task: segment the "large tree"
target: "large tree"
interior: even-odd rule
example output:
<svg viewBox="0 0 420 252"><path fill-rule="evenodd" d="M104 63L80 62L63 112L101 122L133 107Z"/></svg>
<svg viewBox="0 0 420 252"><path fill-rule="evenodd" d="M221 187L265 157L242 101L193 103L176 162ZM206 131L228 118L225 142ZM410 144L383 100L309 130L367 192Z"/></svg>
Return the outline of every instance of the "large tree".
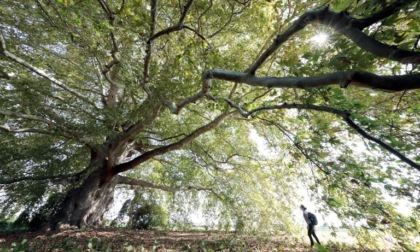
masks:
<svg viewBox="0 0 420 252"><path fill-rule="evenodd" d="M7 195L15 198L4 209L27 204L34 208L50 195L60 191L65 194L47 224L54 227L60 222L79 226L100 224L104 213L112 203L112 194L117 184L147 187L172 192L203 191L233 209L247 209L258 204L271 204L269 193L276 193L276 201L284 203L293 197L293 185L300 178L325 205L343 218L368 219L367 228L376 228L380 222L374 215L387 215L387 225L396 232L415 229L418 216L410 220L399 214L383 195L389 194L413 201L418 200L419 140L419 101L420 75L417 70L420 57L418 50L419 5L418 1L328 1L329 6L312 1L293 3L286 1L244 1L230 0L208 1L92 1L7 1L1 1L2 19L0 24L1 144L1 183ZM270 154L259 155L256 141L249 139L249 133L263 137ZM320 32L330 35L325 45L316 48L310 38ZM234 210L236 217L253 216ZM261 207L254 216L269 211Z"/></svg>

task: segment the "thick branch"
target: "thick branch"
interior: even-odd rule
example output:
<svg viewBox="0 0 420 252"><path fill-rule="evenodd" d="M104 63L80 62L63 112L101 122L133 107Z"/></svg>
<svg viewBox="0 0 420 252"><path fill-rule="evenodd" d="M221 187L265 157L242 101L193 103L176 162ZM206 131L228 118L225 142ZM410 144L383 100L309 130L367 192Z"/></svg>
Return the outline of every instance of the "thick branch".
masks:
<svg viewBox="0 0 420 252"><path fill-rule="evenodd" d="M293 109L291 108L300 109L312 110L330 113L334 114L342 118L346 123L363 137L376 143L391 153L396 156L402 161L408 164L414 168L420 171L420 164L418 164L413 161L386 143L375 137L369 134L365 131L352 120L351 120L349 112L325 106L314 105L308 104L284 104L280 105L266 106L254 109L248 112L238 106L231 101L225 98L218 98L225 100L231 106L237 109L243 117L248 117L251 115L260 111L268 110L281 109Z"/></svg>
<svg viewBox="0 0 420 252"><path fill-rule="evenodd" d="M384 44L367 35L361 31L359 27L374 21L376 22L380 17L385 18L389 14L390 10L386 10L382 13L372 16L372 20L365 21L361 20L359 24L358 20L342 12L337 13L328 9L328 7L323 7L323 8L306 12L297 20L283 33L278 35L276 38L266 51L257 59L258 60L245 71L250 74L254 74L261 65L286 41L295 34L311 23L319 23L332 28L348 38L361 48L374 54L377 56L388 58L392 60L404 63L420 63L420 52L415 52L403 50ZM391 7L391 12L394 11Z"/></svg>
<svg viewBox="0 0 420 252"><path fill-rule="evenodd" d="M221 114L209 123L197 129L182 139L178 141L168 145L148 151L144 153L138 157L129 162L118 165L114 167L113 171L114 175L134 168L140 164L145 162L156 156L164 154L182 148L185 144L189 143L201 135L213 129L219 125L229 114Z"/></svg>
<svg viewBox="0 0 420 252"><path fill-rule="evenodd" d="M414 89L420 89L420 74L405 75L399 76L381 76L366 72L360 71L343 71L312 77L258 77L254 75L240 72L221 70L216 69L203 73L203 79L207 81L212 78L224 80L239 83L244 83L253 86L259 86L271 88L295 88L306 89L338 84L344 88L350 85L393 92Z"/></svg>

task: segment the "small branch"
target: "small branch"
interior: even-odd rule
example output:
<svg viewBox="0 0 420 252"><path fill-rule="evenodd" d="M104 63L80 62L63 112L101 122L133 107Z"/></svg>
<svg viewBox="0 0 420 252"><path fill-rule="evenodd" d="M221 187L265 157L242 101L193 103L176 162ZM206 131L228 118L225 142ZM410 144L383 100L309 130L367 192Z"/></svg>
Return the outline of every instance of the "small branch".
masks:
<svg viewBox="0 0 420 252"><path fill-rule="evenodd" d="M184 25L184 27L183 25L184 29L189 30L193 32L200 38L209 44L209 43L203 35L201 34L196 30L188 26Z"/></svg>
<svg viewBox="0 0 420 252"><path fill-rule="evenodd" d="M210 94L206 95L211 99L215 101L219 99L221 99L228 103L231 107L236 109L242 116L246 118L249 117L250 113L241 108L240 106L236 104L232 101L230 99L218 96L214 96Z"/></svg>
<svg viewBox="0 0 420 252"><path fill-rule="evenodd" d="M224 24L219 27L220 28L208 36L209 38L213 38L214 37L224 30L232 21L232 20L235 15L234 11L234 7L233 5L231 11L228 21L224 23Z"/></svg>
<svg viewBox="0 0 420 252"><path fill-rule="evenodd" d="M5 55L7 51L6 48L6 43L3 36L1 32L0 33L0 54Z"/></svg>
<svg viewBox="0 0 420 252"><path fill-rule="evenodd" d="M211 188L207 188L203 187L190 185L191 186L189 186L185 189L183 190L191 190L191 189L199 191L207 191L211 193L217 197L218 198L222 200L223 200L223 198Z"/></svg>
<svg viewBox="0 0 420 252"><path fill-rule="evenodd" d="M394 111L397 111L400 104L403 98L406 93L406 92L405 90L399 98L399 100Z"/></svg>
<svg viewBox="0 0 420 252"><path fill-rule="evenodd" d="M202 87L200 91L195 94L188 97L184 99L177 105L170 101L166 100L163 102L165 106L167 106L171 112L171 113L176 114L177 114L187 105L195 102L207 95L211 87L211 81L208 79L202 81Z"/></svg>
<svg viewBox="0 0 420 252"><path fill-rule="evenodd" d="M381 76L371 73L360 71L341 71L313 77L258 77L252 74L230 71L214 69L203 73L203 81L210 81L211 78L223 80L240 83L244 83L253 86L260 86L270 88L295 88L306 89L338 84L345 89L349 84L350 85L393 92L414 89L420 89L420 74L416 74L396 76Z"/></svg>
<svg viewBox="0 0 420 252"><path fill-rule="evenodd" d="M177 24L173 26L169 27L154 34L150 37L148 42L151 42L164 35L170 34L170 33L181 30L181 29L185 28L184 23L186 16L194 0L189 0L185 6L184 5L184 9L181 13L181 16Z"/></svg>
<svg viewBox="0 0 420 252"><path fill-rule="evenodd" d="M383 9L375 13L368 17L359 19L356 22L355 27L356 27L361 30L390 16L396 13L402 9L404 7L410 4L417 2L417 0L398 0Z"/></svg>
<svg viewBox="0 0 420 252"><path fill-rule="evenodd" d="M150 38L147 42L146 49L146 54L144 59L143 80L141 85L149 97L152 95L150 91L148 86L149 84L149 72L151 57L152 56L153 44ZM150 37L153 37L155 30L157 15L158 9L157 11L158 0L152 0L151 3L151 20L152 18L150 25Z"/></svg>

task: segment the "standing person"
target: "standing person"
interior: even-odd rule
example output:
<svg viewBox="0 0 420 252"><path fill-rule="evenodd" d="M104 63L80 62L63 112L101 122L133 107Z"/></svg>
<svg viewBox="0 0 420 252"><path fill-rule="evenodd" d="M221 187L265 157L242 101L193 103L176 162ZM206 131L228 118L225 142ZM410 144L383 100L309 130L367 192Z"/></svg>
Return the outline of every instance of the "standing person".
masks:
<svg viewBox="0 0 420 252"><path fill-rule="evenodd" d="M305 210L308 209L303 205L301 205L300 208L303 212L303 215L306 222L307 223L308 235L310 239L311 244L311 248L314 244L314 242L312 236L316 239L317 243L320 244L319 240L315 233L315 226L317 223L316 217L312 214Z"/></svg>

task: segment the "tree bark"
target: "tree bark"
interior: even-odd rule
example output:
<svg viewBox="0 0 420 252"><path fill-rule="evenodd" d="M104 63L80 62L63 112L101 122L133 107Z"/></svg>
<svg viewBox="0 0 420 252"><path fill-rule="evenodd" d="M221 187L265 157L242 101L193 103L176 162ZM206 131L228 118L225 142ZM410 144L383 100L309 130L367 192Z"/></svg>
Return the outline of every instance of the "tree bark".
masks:
<svg viewBox="0 0 420 252"><path fill-rule="evenodd" d="M117 180L115 177L109 177L106 173L104 167L99 167L91 173L86 178L80 186L74 189L70 190L64 200L61 204L58 211L52 216L48 224L51 229L57 229L64 225L77 226L78 228L89 227L97 227L102 225L103 217L104 213L108 210L113 201L113 195Z"/></svg>

